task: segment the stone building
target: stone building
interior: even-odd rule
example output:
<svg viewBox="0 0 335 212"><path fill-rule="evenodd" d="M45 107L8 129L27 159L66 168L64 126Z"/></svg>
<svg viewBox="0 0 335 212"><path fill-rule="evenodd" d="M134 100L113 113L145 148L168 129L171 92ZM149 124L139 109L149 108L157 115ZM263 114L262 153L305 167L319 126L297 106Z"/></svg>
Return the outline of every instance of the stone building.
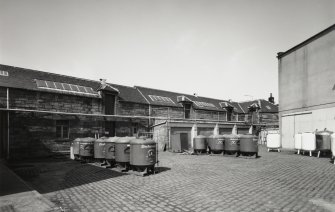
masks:
<svg viewBox="0 0 335 212"><path fill-rule="evenodd" d="M136 136L151 133L161 149L168 149L171 145L171 140L183 138L191 147L191 129L196 126L197 134L209 135L213 133L214 126L218 126L221 134L230 132L233 126L237 125L240 133L246 133L251 124L263 124L262 122L252 123L247 119L248 115L239 103L166 91L138 86L131 87L108 83L104 79L96 81L27 69L4 65L0 65L0 156L10 158L22 158L36 156L44 156L56 151L68 150L69 142L77 137L120 136Z"/></svg>
<svg viewBox="0 0 335 212"><path fill-rule="evenodd" d="M294 135L299 132L311 132L317 129L322 130L326 128L331 131L335 132L335 48L335 24L288 50L285 52L278 53L279 71L279 101L280 99L279 109L281 140L283 148L294 148Z"/></svg>

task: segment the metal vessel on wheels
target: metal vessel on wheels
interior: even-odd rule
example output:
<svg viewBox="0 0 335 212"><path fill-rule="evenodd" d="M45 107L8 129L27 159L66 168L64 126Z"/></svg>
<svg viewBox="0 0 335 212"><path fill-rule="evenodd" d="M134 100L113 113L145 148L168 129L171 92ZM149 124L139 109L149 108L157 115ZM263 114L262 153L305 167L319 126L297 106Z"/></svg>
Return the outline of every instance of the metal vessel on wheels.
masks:
<svg viewBox="0 0 335 212"><path fill-rule="evenodd" d="M219 154L223 152L224 150L224 139L225 139L223 135L212 135L207 138L207 142L209 151L209 153Z"/></svg>
<svg viewBox="0 0 335 212"><path fill-rule="evenodd" d="M139 139L134 139L130 141L130 168L134 171L142 173L142 175L148 174L155 173L155 165L157 162L157 145L155 141L150 139L142 138L137 138Z"/></svg>
<svg viewBox="0 0 335 212"><path fill-rule="evenodd" d="M255 156L256 159L258 156L258 138L256 135L250 134L242 134L244 135L239 135L240 141L240 153L241 155L250 156Z"/></svg>
<svg viewBox="0 0 335 212"><path fill-rule="evenodd" d="M224 145L224 154L232 155L235 154L237 158L239 156L240 146L240 137L238 135L234 134L229 134L231 135L224 135L225 140Z"/></svg>
<svg viewBox="0 0 335 212"><path fill-rule="evenodd" d="M108 166L107 166L108 168L116 166L115 165L115 142L121 138L119 137L110 137L105 140L106 141L105 148L105 159Z"/></svg>
<svg viewBox="0 0 335 212"><path fill-rule="evenodd" d="M95 161L102 163L105 161L105 154L106 148L105 150L106 140L109 138L105 137L101 137L96 140L95 139L94 146L94 157Z"/></svg>
<svg viewBox="0 0 335 212"><path fill-rule="evenodd" d="M72 145L70 146L72 146L73 156L74 154L73 158L74 157L73 159L75 160L79 160L80 158L79 154L80 148L80 144L81 138L76 138L76 139L72 141Z"/></svg>
<svg viewBox="0 0 335 212"><path fill-rule="evenodd" d="M198 135L194 137L193 141L193 145L194 153L198 154L201 153L206 153L207 148L206 137L202 135Z"/></svg>
<svg viewBox="0 0 335 212"><path fill-rule="evenodd" d="M115 162L117 167L122 171L127 171L129 170L130 154L130 141L136 138L134 137L122 137L116 141L115 142Z"/></svg>
<svg viewBox="0 0 335 212"><path fill-rule="evenodd" d="M79 145L79 156L82 161L87 162L91 162L93 160L94 154L94 143L96 139L91 137L87 137L85 138L81 138Z"/></svg>
<svg viewBox="0 0 335 212"><path fill-rule="evenodd" d="M333 132L332 131L328 131L326 128L322 131L318 131L315 133L316 139L316 151L318 151L318 157L319 157L321 152L325 152L327 153L331 151L331 136Z"/></svg>

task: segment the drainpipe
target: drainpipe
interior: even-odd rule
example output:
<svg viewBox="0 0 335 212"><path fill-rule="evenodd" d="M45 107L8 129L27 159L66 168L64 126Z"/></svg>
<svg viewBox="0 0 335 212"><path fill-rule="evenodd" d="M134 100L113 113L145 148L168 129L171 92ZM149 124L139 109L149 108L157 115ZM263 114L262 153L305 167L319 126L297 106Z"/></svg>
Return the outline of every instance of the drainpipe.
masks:
<svg viewBox="0 0 335 212"><path fill-rule="evenodd" d="M10 130L9 126L10 122L9 110L7 112L7 159L9 159L9 154L10 150L9 145L10 141L9 143ZM9 109L9 92L9 88L7 88L7 109Z"/></svg>

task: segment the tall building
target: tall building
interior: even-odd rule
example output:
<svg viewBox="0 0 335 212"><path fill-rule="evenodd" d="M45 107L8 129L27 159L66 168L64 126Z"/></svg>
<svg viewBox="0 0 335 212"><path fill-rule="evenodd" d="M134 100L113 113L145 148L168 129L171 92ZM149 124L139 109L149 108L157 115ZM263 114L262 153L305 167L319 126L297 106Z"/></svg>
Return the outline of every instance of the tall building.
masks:
<svg viewBox="0 0 335 212"><path fill-rule="evenodd" d="M281 140L283 148L294 148L294 135L299 132L309 132L326 128L335 132L335 24L328 28L290 49L285 52L281 52L277 54L279 65L279 112L280 122Z"/></svg>

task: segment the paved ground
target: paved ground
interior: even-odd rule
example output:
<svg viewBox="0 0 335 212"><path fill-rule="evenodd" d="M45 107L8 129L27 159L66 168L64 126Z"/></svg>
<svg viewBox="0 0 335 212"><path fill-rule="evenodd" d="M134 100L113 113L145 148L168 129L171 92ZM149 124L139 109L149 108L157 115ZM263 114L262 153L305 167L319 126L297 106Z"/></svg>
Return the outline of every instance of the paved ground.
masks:
<svg viewBox="0 0 335 212"><path fill-rule="evenodd" d="M335 166L331 163L329 158L320 158L296 155L292 152L267 152L261 147L259 159L252 159L218 156L207 156L183 155L166 152L160 154L161 173L145 177L124 174L91 165L68 160L54 160L29 162L34 168L20 168L20 164L14 164L13 169L36 190L55 204L58 211L335 211Z"/></svg>

